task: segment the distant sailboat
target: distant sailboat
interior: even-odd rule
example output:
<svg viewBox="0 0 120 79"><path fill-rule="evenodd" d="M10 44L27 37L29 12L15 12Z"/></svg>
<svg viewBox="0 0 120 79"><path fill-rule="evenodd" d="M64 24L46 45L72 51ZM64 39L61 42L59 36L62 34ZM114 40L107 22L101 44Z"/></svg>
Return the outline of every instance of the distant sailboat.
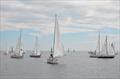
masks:
<svg viewBox="0 0 120 79"><path fill-rule="evenodd" d="M101 45L100 40L100 33L99 31L98 40L98 44L97 49L93 52L88 52L90 53L90 57L99 58L114 58L115 56L115 52L113 43L109 44L108 43L107 35L104 43L104 45L102 47L101 51L100 48Z"/></svg>
<svg viewBox="0 0 120 79"><path fill-rule="evenodd" d="M31 55L29 56L31 57L40 58L41 57L41 53L39 49L38 42L38 37L36 35L35 47L35 48Z"/></svg>
<svg viewBox="0 0 120 79"><path fill-rule="evenodd" d="M14 52L12 49L13 53L11 54L11 58L23 58L24 54L23 56L24 52L22 48L21 39L22 36L21 35L22 30L20 30L20 34L18 40L17 47L16 45L16 50Z"/></svg>
<svg viewBox="0 0 120 79"><path fill-rule="evenodd" d="M4 55L8 55L9 53L7 45L7 41L6 43L6 48L4 54Z"/></svg>
<svg viewBox="0 0 120 79"><path fill-rule="evenodd" d="M10 52L10 54L14 52L13 47L10 47L9 54Z"/></svg>
<svg viewBox="0 0 120 79"><path fill-rule="evenodd" d="M105 41L105 42L103 46L103 50L101 50L100 55L99 53L98 58L114 58L115 56L115 52L113 43L109 44L107 39L107 35Z"/></svg>
<svg viewBox="0 0 120 79"><path fill-rule="evenodd" d="M47 63L50 64L57 64L58 62L58 57L60 57L64 55L64 49L61 42L60 37L59 27L58 24L57 15L55 15L55 22L54 35L53 47L53 51L51 52L50 56L47 60Z"/></svg>
<svg viewBox="0 0 120 79"><path fill-rule="evenodd" d="M69 54L70 50L69 47L67 51Z"/></svg>

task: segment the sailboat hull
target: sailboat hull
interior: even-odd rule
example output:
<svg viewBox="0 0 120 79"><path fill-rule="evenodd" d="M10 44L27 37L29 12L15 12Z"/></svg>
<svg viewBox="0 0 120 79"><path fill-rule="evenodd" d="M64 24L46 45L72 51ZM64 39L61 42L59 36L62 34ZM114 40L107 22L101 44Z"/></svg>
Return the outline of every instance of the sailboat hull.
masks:
<svg viewBox="0 0 120 79"><path fill-rule="evenodd" d="M116 56L112 55L110 56L99 56L96 58L114 58Z"/></svg>
<svg viewBox="0 0 120 79"><path fill-rule="evenodd" d="M58 64L57 59L55 58L49 58L48 60L47 58L47 63L50 64Z"/></svg>
<svg viewBox="0 0 120 79"><path fill-rule="evenodd" d="M40 55L30 55L30 57L36 58L40 58L42 56Z"/></svg>
<svg viewBox="0 0 120 79"><path fill-rule="evenodd" d="M23 56L13 55L12 54L11 58L19 58L17 59L22 58L23 58Z"/></svg>
<svg viewBox="0 0 120 79"><path fill-rule="evenodd" d="M114 58L116 56L112 55L100 55L90 54L90 58Z"/></svg>

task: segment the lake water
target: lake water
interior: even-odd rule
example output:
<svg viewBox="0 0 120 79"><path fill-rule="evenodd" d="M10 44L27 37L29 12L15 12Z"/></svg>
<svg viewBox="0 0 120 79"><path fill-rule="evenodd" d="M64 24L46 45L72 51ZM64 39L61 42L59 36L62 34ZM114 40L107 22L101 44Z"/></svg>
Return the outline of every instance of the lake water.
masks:
<svg viewBox="0 0 120 79"><path fill-rule="evenodd" d="M120 59L120 55L115 55L117 56L113 59L103 59L93 58L89 58L89 54L86 52L74 52L69 53L65 56L59 59L59 64L54 65L48 64L47 65L46 61L49 55L49 53L44 52L41 58L30 58L29 55L31 53L27 52L24 57L23 59L11 59L9 55L4 55L2 52L0 55L0 79L120 79Z"/></svg>

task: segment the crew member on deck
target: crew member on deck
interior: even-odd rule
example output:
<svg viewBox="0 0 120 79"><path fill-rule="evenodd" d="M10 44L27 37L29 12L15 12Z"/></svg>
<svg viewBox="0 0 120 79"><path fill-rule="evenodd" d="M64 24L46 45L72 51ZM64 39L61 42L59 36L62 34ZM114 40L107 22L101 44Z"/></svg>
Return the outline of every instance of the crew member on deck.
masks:
<svg viewBox="0 0 120 79"><path fill-rule="evenodd" d="M53 58L53 51L51 47L51 51L50 58Z"/></svg>

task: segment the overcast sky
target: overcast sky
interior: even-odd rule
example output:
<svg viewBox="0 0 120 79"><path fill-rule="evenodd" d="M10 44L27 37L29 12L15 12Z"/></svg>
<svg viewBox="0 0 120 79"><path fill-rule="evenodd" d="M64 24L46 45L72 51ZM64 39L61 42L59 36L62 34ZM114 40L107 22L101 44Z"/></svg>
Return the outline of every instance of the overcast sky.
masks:
<svg viewBox="0 0 120 79"><path fill-rule="evenodd" d="M40 49L43 50L49 50L52 46L53 41L54 19L54 15L57 14L60 28L61 35L61 39L65 49L70 48L71 50L75 49L78 50L94 50L96 49L97 41L97 37L99 30L101 33L101 41L104 42L105 36L108 35L108 38L110 42L114 42L118 51L118 49L120 42L119 34L120 32L120 0L0 0L0 27L1 49L5 49L11 47L9 46L13 46L15 47L19 33L19 31L22 27L22 38L23 44L25 49L33 49L35 37L33 36L39 35L39 41Z"/></svg>

